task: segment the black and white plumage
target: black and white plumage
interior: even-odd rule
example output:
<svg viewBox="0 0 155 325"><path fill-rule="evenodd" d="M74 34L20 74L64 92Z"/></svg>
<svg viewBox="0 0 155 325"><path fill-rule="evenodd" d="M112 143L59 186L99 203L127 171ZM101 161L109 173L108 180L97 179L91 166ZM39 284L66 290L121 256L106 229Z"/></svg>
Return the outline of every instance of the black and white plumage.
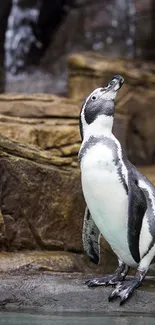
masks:
<svg viewBox="0 0 155 325"><path fill-rule="evenodd" d="M99 88L93 91L86 99L82 107L80 117L80 129L82 140L79 156L81 171L81 179L83 192L87 206L84 219L83 230L83 243L85 252L93 262L98 263L100 256L100 243L99 245L100 233L106 239L117 256L119 265L114 274L100 279L93 279L86 282L88 286L116 284L116 288L109 297L109 301L118 297L121 298L121 305L125 302L135 289L139 286L146 274L149 268L154 267L155 259L155 188L147 178L142 174L128 161L123 152L119 142L112 133L115 106L114 99L118 91L121 87L124 81L122 77L117 74L105 88ZM132 281L124 281L125 277L130 267L138 268L136 274Z"/></svg>

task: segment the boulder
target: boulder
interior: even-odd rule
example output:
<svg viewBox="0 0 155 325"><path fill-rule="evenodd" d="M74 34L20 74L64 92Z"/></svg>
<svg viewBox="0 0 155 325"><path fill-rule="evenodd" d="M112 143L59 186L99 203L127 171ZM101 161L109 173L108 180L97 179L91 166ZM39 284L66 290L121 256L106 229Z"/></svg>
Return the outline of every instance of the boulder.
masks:
<svg viewBox="0 0 155 325"><path fill-rule="evenodd" d="M81 189L81 184L79 174L79 170L64 167L69 163L69 158L51 157L45 152L33 147L22 145L16 142L0 136L0 167L1 199L0 240L1 246L10 250L19 249L32 249L69 250L78 252L82 250L81 235L81 231L84 209L84 202ZM61 165L61 168L57 167Z"/></svg>

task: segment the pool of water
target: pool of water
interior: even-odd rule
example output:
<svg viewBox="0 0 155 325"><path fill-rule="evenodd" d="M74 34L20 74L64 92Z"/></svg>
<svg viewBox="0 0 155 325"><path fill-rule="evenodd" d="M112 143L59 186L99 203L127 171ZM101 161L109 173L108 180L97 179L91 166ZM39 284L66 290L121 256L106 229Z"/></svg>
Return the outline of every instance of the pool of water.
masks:
<svg viewBox="0 0 155 325"><path fill-rule="evenodd" d="M98 314L91 313L66 313L46 315L33 314L23 313L11 313L5 312L0 314L0 325L122 325L135 325L133 324L140 325L155 325L155 315L127 315L129 314L121 315L116 314L110 315Z"/></svg>

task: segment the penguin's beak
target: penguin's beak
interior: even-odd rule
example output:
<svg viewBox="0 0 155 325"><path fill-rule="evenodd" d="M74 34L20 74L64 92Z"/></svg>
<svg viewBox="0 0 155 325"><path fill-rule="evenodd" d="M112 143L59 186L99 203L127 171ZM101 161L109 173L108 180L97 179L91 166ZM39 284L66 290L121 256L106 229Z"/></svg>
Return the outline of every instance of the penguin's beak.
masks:
<svg viewBox="0 0 155 325"><path fill-rule="evenodd" d="M124 82L124 78L123 77L119 75L115 75L111 81L106 85L107 86L103 88L105 94L105 92L107 92L112 91L117 92L117 90L119 90L122 86Z"/></svg>

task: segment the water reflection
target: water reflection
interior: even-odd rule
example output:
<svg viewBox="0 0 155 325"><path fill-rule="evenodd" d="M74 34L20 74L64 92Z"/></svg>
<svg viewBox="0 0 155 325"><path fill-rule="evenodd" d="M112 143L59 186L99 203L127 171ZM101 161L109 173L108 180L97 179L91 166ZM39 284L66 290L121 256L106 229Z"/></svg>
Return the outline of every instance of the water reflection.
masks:
<svg viewBox="0 0 155 325"><path fill-rule="evenodd" d="M104 315L99 316L92 314L87 314L81 315L80 313L69 315L70 314L52 315L40 315L17 313L0 313L0 324L3 325L80 325L118 325L134 325L132 324L141 325L155 325L155 316L137 315L131 316L127 315L123 316L114 316L116 315L108 316L102 316Z"/></svg>

